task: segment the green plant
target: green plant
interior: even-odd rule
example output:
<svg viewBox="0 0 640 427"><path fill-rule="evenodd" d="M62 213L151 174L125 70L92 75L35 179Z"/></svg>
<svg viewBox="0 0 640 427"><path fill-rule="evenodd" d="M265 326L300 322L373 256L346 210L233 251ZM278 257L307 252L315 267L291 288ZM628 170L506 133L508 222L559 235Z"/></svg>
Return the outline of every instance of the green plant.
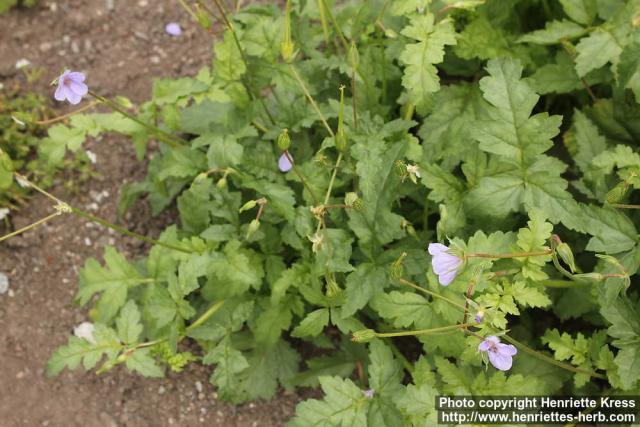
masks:
<svg viewBox="0 0 640 427"><path fill-rule="evenodd" d="M21 6L26 7L33 7L38 4L38 0L0 0L0 13L6 12L13 7L17 7Z"/></svg>
<svg viewBox="0 0 640 427"><path fill-rule="evenodd" d="M104 263L89 259L80 275L79 304L97 301L90 314L96 325L92 336L74 337L54 354L47 367L50 375L79 365L102 372L122 363L145 376L161 376L166 365L176 369L194 358L215 366L210 379L223 399L236 403L273 396L278 387L321 386L327 397L301 403L292 425L429 425L436 421L435 394L489 395L636 392L640 375L640 322L631 278L640 266L637 207L640 166L638 153L640 2L575 0L441 1L418 0L333 2L289 1L285 12L274 6L248 6L229 16L219 2L215 15L228 29L214 47L215 60L195 77L156 81L153 98L139 107L134 120L119 113L76 115L63 130L75 138L50 142L54 153L79 146L85 136L112 130L130 135L141 158L151 137L163 142L151 159L146 180L125 187L121 212L144 196L156 214L176 203L180 220L165 230L147 257L131 262L111 247L105 250ZM298 345L304 341L323 353L302 363ZM508 363L493 359L497 336L510 352ZM201 357L181 351L185 338L199 343ZM93 95L130 116L132 109ZM485 352L497 370L481 368ZM427 254L428 243L450 239L449 247L434 245Z"/></svg>

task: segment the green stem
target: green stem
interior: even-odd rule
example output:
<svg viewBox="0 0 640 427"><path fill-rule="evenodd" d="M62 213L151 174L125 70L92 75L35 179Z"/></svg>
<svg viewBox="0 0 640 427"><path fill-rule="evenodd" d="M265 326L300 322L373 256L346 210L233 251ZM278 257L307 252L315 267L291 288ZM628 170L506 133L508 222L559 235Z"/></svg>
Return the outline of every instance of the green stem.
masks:
<svg viewBox="0 0 640 427"><path fill-rule="evenodd" d="M190 331L200 326L205 322L221 308L224 304L226 300L221 300L213 305L199 317L199 318L186 328L187 331Z"/></svg>
<svg viewBox="0 0 640 427"><path fill-rule="evenodd" d="M496 259L517 258L524 257L541 256L550 255L554 252L550 249L544 251L524 252L520 253L500 254L476 253L465 254L465 258L492 258Z"/></svg>
<svg viewBox="0 0 640 427"><path fill-rule="evenodd" d="M399 282L404 285L411 287L419 291L427 294L435 298L438 298L447 302L463 310L465 309L465 306L454 301L444 296L434 292L421 287L414 283L400 277Z"/></svg>
<svg viewBox="0 0 640 427"><path fill-rule="evenodd" d="M463 328L465 328L472 325L466 324L456 324L442 327L426 329L409 331L394 332L386 333L380 333L376 332L376 337L380 338L391 337L409 336L422 335Z"/></svg>
<svg viewBox="0 0 640 427"><path fill-rule="evenodd" d="M192 9L188 6L184 0L178 0L178 1L182 7L194 20L197 24L199 21L197 15L194 13Z"/></svg>
<svg viewBox="0 0 640 427"><path fill-rule="evenodd" d="M584 369L578 368L566 363L558 361L551 357L543 354L533 349L522 343L507 335L501 336L507 341L519 348L525 352L541 360L542 360L566 370L576 373L585 374L591 377L602 379L606 379L606 376L601 374Z"/></svg>
<svg viewBox="0 0 640 427"><path fill-rule="evenodd" d="M303 92L309 101L321 120L324 126L327 130L331 137L335 137L335 135L317 104L311 95L306 85L300 76L295 67L292 63L289 63L289 66L295 78Z"/></svg>
<svg viewBox="0 0 640 427"><path fill-rule="evenodd" d="M176 148L184 145L188 145L187 141L173 135L157 127L143 121L128 112L115 102L109 99L89 91L88 93L97 100L107 105L112 109L117 112L137 123L154 133L160 142L165 143L171 147Z"/></svg>
<svg viewBox="0 0 640 427"><path fill-rule="evenodd" d="M625 204L613 203L614 204L610 204L610 206L623 209L640 209L640 205L629 204Z"/></svg>
<svg viewBox="0 0 640 427"><path fill-rule="evenodd" d="M330 20L339 38L342 45L347 53L349 49L349 45L336 20L331 10L327 6L325 0L320 0L320 1Z"/></svg>
<svg viewBox="0 0 640 427"><path fill-rule="evenodd" d="M327 205L329 201L334 183L336 178L337 172L341 162L343 155L342 153L339 153L333 171L325 196L324 200L323 205ZM316 232L317 233L319 232L323 221L319 220L317 225Z"/></svg>
<svg viewBox="0 0 640 427"><path fill-rule="evenodd" d="M325 43L327 46L329 43L329 32L328 25L324 8L324 1L322 0L317 0L320 17L321 24L322 26Z"/></svg>
<svg viewBox="0 0 640 427"><path fill-rule="evenodd" d="M213 0L224 21L227 28L231 33L242 60L247 71L248 82L242 81L242 82L250 96L253 100L257 100L261 105L267 116L272 124L276 122L275 121L261 96L256 96L253 92L252 87L252 83L249 71L250 67L244 51L234 28L230 21L224 8L220 2L220 0Z"/></svg>
<svg viewBox="0 0 640 427"><path fill-rule="evenodd" d="M0 237L0 242L16 236L23 233L35 228L45 223L58 216L62 214L61 210L51 214L35 222L17 230L13 232Z"/></svg>
<svg viewBox="0 0 640 427"><path fill-rule="evenodd" d="M314 206L318 204L318 199L315 194L295 163L287 150L283 152L291 164L295 174L296 174L304 186L310 194L313 200Z"/></svg>
<svg viewBox="0 0 640 427"><path fill-rule="evenodd" d="M72 213L96 223L97 223L120 233L137 239L148 243L189 254L194 253L194 251L156 240L129 230L125 228L112 223L77 208L70 206Z"/></svg>
<svg viewBox="0 0 640 427"><path fill-rule="evenodd" d="M549 279L538 282L546 287L553 288L568 288L585 286L589 286L590 284L589 282L575 281L571 280Z"/></svg>

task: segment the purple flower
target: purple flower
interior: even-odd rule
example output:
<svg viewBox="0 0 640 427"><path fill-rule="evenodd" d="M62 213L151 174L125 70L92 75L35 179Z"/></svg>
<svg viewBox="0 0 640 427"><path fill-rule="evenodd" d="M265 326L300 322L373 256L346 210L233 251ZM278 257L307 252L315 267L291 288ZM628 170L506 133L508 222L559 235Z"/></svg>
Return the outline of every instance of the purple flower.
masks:
<svg viewBox="0 0 640 427"><path fill-rule="evenodd" d="M287 172L292 169L293 165L291 161L289 159L286 153L283 153L280 157L278 161L278 166L281 172Z"/></svg>
<svg viewBox="0 0 640 427"><path fill-rule="evenodd" d="M513 345L501 343L498 337L494 336L488 336L478 345L478 350L488 353L489 360L494 367L500 370L505 371L509 370L512 366L512 358L517 352L517 348Z"/></svg>
<svg viewBox="0 0 640 427"><path fill-rule="evenodd" d="M173 22L166 24L165 29L166 33L172 36L179 36L182 34L182 30L179 24L174 22Z"/></svg>
<svg viewBox="0 0 640 427"><path fill-rule="evenodd" d="M86 76L80 72L72 72L69 70L65 70L63 74L57 79L58 86L55 92L54 97L56 100L61 101L67 100L70 104L77 104L81 101L82 97L88 93L88 86L84 83Z"/></svg>
<svg viewBox="0 0 640 427"><path fill-rule="evenodd" d="M439 283L444 286L449 285L455 278L458 272L458 268L462 265L463 260L457 256L449 253L449 248L443 244L437 243L430 243L428 247L428 251L432 256L432 265L434 273L439 276Z"/></svg>
<svg viewBox="0 0 640 427"><path fill-rule="evenodd" d="M483 319L484 315L484 311L481 310L476 313L475 318L476 323L481 323Z"/></svg>
<svg viewBox="0 0 640 427"><path fill-rule="evenodd" d="M365 398L369 400L373 399L374 395L375 395L375 391L372 389L366 389L368 390L363 390L363 394Z"/></svg>

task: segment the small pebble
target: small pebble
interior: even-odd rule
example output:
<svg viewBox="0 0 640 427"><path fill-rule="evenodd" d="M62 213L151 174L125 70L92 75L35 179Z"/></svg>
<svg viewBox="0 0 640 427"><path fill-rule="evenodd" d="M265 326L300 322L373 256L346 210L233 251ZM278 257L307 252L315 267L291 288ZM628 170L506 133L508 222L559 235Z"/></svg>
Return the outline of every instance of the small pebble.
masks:
<svg viewBox="0 0 640 427"><path fill-rule="evenodd" d="M201 382L200 381L196 381L195 383L195 387L199 393L202 393L203 389L203 386Z"/></svg>
<svg viewBox="0 0 640 427"><path fill-rule="evenodd" d="M160 386L158 389L158 393L162 395L163 394L167 391L166 390L164 386Z"/></svg>
<svg viewBox="0 0 640 427"><path fill-rule="evenodd" d="M0 272L0 294L4 294L8 292L9 290L9 282L8 278L5 274Z"/></svg>

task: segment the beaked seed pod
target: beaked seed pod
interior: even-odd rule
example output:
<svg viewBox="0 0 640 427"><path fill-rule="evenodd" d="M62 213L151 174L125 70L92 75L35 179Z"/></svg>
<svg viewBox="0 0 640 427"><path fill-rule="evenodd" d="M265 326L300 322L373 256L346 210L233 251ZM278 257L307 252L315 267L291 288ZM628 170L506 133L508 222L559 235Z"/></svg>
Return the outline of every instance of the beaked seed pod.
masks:
<svg viewBox="0 0 640 427"><path fill-rule="evenodd" d="M567 243L562 242L555 248L556 252L560 257L569 267L572 273L576 271L576 268L574 256L570 247Z"/></svg>
<svg viewBox="0 0 640 427"><path fill-rule="evenodd" d="M288 129L284 128L282 131L279 135L277 139L277 143L278 147L282 152L286 151L290 148L291 144L291 140L289 135L288 133Z"/></svg>
<svg viewBox="0 0 640 427"><path fill-rule="evenodd" d="M202 29L209 31L212 26L212 23L207 12L204 10L198 5L196 5L196 15L198 23Z"/></svg>

